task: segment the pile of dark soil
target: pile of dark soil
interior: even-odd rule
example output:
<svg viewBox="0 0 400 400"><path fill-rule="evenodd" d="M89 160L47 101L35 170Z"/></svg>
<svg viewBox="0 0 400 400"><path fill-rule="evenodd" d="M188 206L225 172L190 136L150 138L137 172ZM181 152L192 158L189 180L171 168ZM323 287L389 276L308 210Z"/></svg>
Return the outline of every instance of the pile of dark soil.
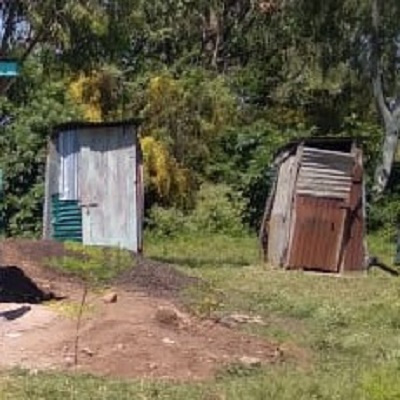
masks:
<svg viewBox="0 0 400 400"><path fill-rule="evenodd" d="M73 255L64 246L64 244L53 241L36 241L16 239L0 241L0 269L8 265L14 265L42 291L50 291L60 296L68 296L69 292L74 292L80 287L82 282L78 277L62 271L48 267L49 260ZM140 291L152 296L178 298L183 289L202 283L200 279L188 276L184 273L178 270L176 266L132 254L132 267L118 275L111 283L129 291ZM41 294L36 294L36 298L41 298ZM27 291L20 288L19 293Z"/></svg>
<svg viewBox="0 0 400 400"><path fill-rule="evenodd" d="M56 298L52 292L46 292L39 288L20 268L14 266L0 267L0 303L27 303L36 304Z"/></svg>
<svg viewBox="0 0 400 400"><path fill-rule="evenodd" d="M76 277L58 270L48 267L50 259L60 258L68 254L63 244L53 241L29 240L19 239L0 240L0 269L2 293L0 302L8 302L14 300L14 302L23 302L36 303L47 300L51 298L57 299L66 297L71 293L76 292L81 286L81 281Z"/></svg>
<svg viewBox="0 0 400 400"><path fill-rule="evenodd" d="M136 264L132 269L125 271L116 279L115 283L127 290L140 290L152 296L177 297L182 290L200 284L201 280L197 278L189 276L178 270L175 266L148 259L143 257L136 258Z"/></svg>

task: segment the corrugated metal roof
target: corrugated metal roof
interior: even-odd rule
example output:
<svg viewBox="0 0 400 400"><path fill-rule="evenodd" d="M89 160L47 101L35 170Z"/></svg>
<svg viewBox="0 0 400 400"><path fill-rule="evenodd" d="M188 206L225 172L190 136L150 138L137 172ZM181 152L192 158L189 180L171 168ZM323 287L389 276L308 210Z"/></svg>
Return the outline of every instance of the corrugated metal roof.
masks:
<svg viewBox="0 0 400 400"><path fill-rule="evenodd" d="M333 136L329 137L303 137L291 140L276 151L275 156L276 157L283 152L288 151L294 152L299 145L310 146L321 149L325 148L330 149L344 150L344 148L348 148L346 152L350 153L352 144L355 143L359 147L362 145L363 139L362 137L338 137Z"/></svg>
<svg viewBox="0 0 400 400"><path fill-rule="evenodd" d="M96 129L107 128L123 127L132 126L138 127L142 123L142 119L138 118L133 119L116 121L104 122L95 122L75 121L71 121L67 122L57 125L53 128L52 137L57 136L61 132L68 130L76 130L90 128Z"/></svg>
<svg viewBox="0 0 400 400"><path fill-rule="evenodd" d="M354 155L340 152L304 147L301 159L301 163L296 190L299 195L309 195L320 197L348 199L352 182L351 175L354 162Z"/></svg>

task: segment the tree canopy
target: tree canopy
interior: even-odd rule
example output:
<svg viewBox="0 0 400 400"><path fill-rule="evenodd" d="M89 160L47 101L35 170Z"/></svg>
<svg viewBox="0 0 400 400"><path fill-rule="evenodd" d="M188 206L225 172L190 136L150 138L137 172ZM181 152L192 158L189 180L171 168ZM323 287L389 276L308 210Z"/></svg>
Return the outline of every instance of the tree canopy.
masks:
<svg viewBox="0 0 400 400"><path fill-rule="evenodd" d="M390 198L394 189L389 178L396 175L393 171L400 123L399 78L400 38L397 25L400 14L400 4L395 0L380 2L376 0L159 0L105 0L53 1L2 0L0 4L0 49L2 57L15 57L22 63L22 75L14 82L1 81L2 135L0 164L6 172L6 200L4 205L9 233L36 233L39 229L41 209L45 144L52 125L69 119L106 120L134 117L142 117L141 135L145 147L148 205L174 206L186 210L194 206L196 189L204 182L219 182L230 185L246 202L243 218L256 227L268 187L268 168L276 148L294 137L313 135L353 135L363 138L371 187L381 194L386 187Z"/></svg>

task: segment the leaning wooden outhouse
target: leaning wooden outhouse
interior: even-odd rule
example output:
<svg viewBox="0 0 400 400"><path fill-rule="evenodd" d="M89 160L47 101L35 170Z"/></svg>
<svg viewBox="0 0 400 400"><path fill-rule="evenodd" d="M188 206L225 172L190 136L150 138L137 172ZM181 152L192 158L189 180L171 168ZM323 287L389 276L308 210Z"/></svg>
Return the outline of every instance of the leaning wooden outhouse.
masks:
<svg viewBox="0 0 400 400"><path fill-rule="evenodd" d="M47 239L53 239L61 241L78 241L87 245L116 246L138 252L142 251L143 210L144 206L143 197L142 161L137 132L137 124L132 121L111 123L68 123L56 127L49 141L46 174L43 237Z"/></svg>
<svg viewBox="0 0 400 400"><path fill-rule="evenodd" d="M301 140L289 144L279 150L274 163L274 177L272 187L266 205L260 233L260 237L265 259L273 265L294 269L312 270L335 273L364 270L366 266L367 250L365 239L365 205L362 150L354 139L348 138L325 139L317 138Z"/></svg>

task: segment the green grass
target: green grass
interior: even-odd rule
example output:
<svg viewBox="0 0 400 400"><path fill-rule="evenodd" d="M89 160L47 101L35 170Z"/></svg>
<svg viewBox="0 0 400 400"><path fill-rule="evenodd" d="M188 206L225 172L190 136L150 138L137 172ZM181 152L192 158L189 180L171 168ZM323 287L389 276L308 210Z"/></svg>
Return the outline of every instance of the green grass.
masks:
<svg viewBox="0 0 400 400"><path fill-rule="evenodd" d="M31 376L18 370L0 377L0 399L124 399L198 399L202 400L223 399L243 400L248 399L307 400L311 399L326 400L393 400L400 399L400 291L400 280L383 273L374 273L367 276L351 277L335 277L284 271L260 266L256 239L251 237L235 238L213 236L200 238L188 237L159 240L147 238L146 255L160 260L177 263L180 269L204 279L208 283L186 293L189 304L197 311L227 313L235 311L260 315L266 321L266 326L245 326L245 330L281 344L285 348L299 349L297 362L293 358L279 365L272 365L264 369L247 370L235 365L222 370L214 381L195 385L176 385L142 381L121 382L78 375L42 374ZM371 237L375 249L384 249L385 244L377 238Z"/></svg>
<svg viewBox="0 0 400 400"><path fill-rule="evenodd" d="M383 231L373 233L369 236L368 241L369 251L371 255L377 255L386 265L393 266L394 261L396 253L396 244L394 240L393 236L390 231L386 230L381 230Z"/></svg>
<svg viewBox="0 0 400 400"><path fill-rule="evenodd" d="M214 268L215 266L222 267L242 267L246 265L260 264L260 255L258 249L258 243L256 238L248 236L240 237L230 237L218 235L194 237L186 235L171 239L157 239L150 236L145 243L145 252L146 256L151 257L163 262L172 263L191 268Z"/></svg>
<svg viewBox="0 0 400 400"><path fill-rule="evenodd" d="M85 246L78 243L68 242L64 244L67 254L61 257L47 260L47 264L51 268L57 269L63 272L75 275L93 285L103 285L108 283L120 273L134 265L134 259L130 252L117 248L105 248L94 246Z"/></svg>

